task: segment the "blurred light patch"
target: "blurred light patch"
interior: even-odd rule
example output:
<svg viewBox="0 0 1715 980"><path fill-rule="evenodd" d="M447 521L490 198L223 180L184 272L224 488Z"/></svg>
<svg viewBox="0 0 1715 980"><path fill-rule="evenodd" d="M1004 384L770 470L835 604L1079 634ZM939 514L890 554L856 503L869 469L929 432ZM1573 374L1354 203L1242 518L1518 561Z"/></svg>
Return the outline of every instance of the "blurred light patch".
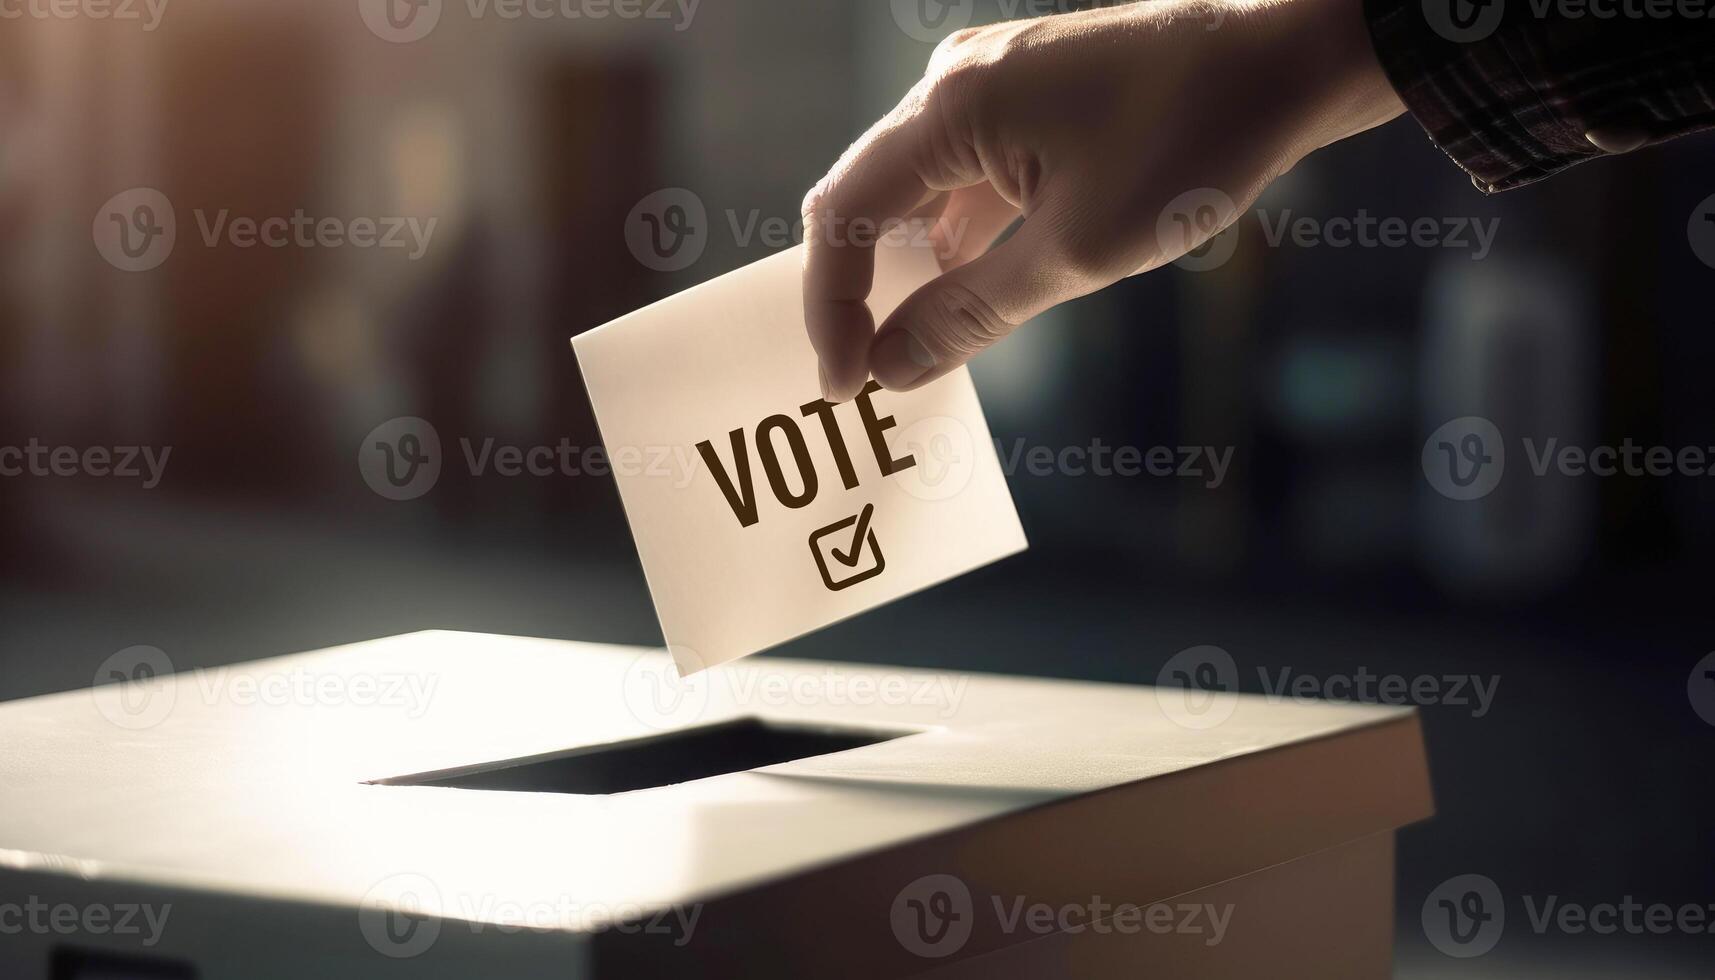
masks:
<svg viewBox="0 0 1715 980"><path fill-rule="evenodd" d="M377 326L354 294L344 289L325 287L307 296L298 309L293 332L294 348L304 372L319 384L340 389L372 384L381 372L380 354L377 348Z"/></svg>
<svg viewBox="0 0 1715 980"><path fill-rule="evenodd" d="M418 104L404 109L391 123L386 141L389 176L399 215L438 219L438 234L451 239L462 225L467 203L464 167L460 152L462 133L456 116L449 108L436 104Z"/></svg>
<svg viewBox="0 0 1715 980"><path fill-rule="evenodd" d="M1290 341L1280 357L1274 393L1282 423L1299 436L1318 441L1342 435L1365 435L1378 432L1405 416L1409 397L1401 382L1411 379L1405 352L1402 344L1368 338L1337 339L1312 337Z"/></svg>

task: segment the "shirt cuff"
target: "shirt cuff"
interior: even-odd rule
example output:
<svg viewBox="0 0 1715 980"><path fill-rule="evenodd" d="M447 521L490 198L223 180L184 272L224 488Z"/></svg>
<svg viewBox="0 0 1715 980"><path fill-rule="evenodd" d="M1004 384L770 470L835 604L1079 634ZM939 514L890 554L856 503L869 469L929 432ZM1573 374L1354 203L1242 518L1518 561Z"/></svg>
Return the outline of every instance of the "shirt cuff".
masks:
<svg viewBox="0 0 1715 980"><path fill-rule="evenodd" d="M1433 141L1470 175L1478 188L1490 193L1525 185L1612 150L1628 150L1715 125L1715 21L1703 17L1590 17L1598 3L1587 3L1585 14L1573 19L1549 7L1497 0L1363 0L1378 60L1399 96ZM1612 10L1643 9L1654 0L1603 0Z"/></svg>

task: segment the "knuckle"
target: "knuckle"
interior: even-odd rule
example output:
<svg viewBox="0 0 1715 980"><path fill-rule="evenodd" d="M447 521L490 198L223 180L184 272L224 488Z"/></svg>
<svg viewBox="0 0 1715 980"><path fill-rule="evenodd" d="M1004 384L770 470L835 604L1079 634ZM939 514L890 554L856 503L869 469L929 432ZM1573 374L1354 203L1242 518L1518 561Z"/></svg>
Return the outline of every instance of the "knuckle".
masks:
<svg viewBox="0 0 1715 980"><path fill-rule="evenodd" d="M806 193L800 204L800 216L806 219L813 218L820 210L827 195L829 179L825 177Z"/></svg>
<svg viewBox="0 0 1715 980"><path fill-rule="evenodd" d="M978 80L987 76L1002 52L993 42L995 29L987 27L971 27L954 32L940 42L930 59L927 75L934 90L943 91L950 89L962 91L970 87Z"/></svg>
<svg viewBox="0 0 1715 980"><path fill-rule="evenodd" d="M945 56L962 46L980 37L984 32L984 28L978 27L965 27L949 34L938 43L932 55L932 60Z"/></svg>
<svg viewBox="0 0 1715 980"><path fill-rule="evenodd" d="M935 76L926 93L924 104L927 116L939 122L932 135L952 140L955 146L961 141L952 138L954 134L970 127L973 120L982 117L982 106L988 101L985 92L988 80L993 76L989 65L978 61L962 61L947 66Z"/></svg>
<svg viewBox="0 0 1715 980"><path fill-rule="evenodd" d="M980 80L987 75L987 67L984 62L968 59L947 62L934 74L929 87L930 100L944 103L962 101L965 96L974 89Z"/></svg>
<svg viewBox="0 0 1715 980"><path fill-rule="evenodd" d="M1024 53L1040 47L1044 39L1052 37L1056 30L1049 24L1039 19L1013 23L1000 39L996 55L998 59L1015 58Z"/></svg>
<svg viewBox="0 0 1715 980"><path fill-rule="evenodd" d="M997 314L993 307L968 287L958 284L949 284L929 297L923 314L930 328L925 342L939 348L931 351L940 359L952 363L960 363L992 345L1012 332L1015 326Z"/></svg>
<svg viewBox="0 0 1715 980"><path fill-rule="evenodd" d="M925 78L929 100L950 112L978 112L991 103L998 107L1009 101L1008 93L1036 82L1040 60L1032 56L1041 46L1042 26L1033 20L965 29L948 36L937 49Z"/></svg>

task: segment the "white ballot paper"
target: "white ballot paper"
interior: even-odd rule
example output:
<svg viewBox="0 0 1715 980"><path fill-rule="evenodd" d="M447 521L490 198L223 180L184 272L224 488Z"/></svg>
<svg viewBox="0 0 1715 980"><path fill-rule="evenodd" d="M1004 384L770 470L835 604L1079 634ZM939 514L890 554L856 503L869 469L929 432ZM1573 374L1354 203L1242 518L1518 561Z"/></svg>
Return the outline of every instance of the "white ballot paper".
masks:
<svg viewBox="0 0 1715 980"><path fill-rule="evenodd" d="M801 245L664 300L572 339L668 646L682 675L748 655L1023 550L1028 547L969 375L964 368L914 392L893 393L872 384L854 401L835 406L820 399L817 361L802 321ZM878 323L910 293L938 273L932 248L885 243L876 248L876 272L869 304Z"/></svg>

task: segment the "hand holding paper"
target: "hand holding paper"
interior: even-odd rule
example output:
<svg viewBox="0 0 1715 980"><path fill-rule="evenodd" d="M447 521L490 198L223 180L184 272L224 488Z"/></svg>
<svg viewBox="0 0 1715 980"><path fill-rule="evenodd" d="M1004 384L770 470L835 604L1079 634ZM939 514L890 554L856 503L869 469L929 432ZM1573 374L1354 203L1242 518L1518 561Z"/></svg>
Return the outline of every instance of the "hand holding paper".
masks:
<svg viewBox="0 0 1715 980"><path fill-rule="evenodd" d="M961 370L908 394L865 384L839 405L818 397L816 363L802 317L801 250L795 248L709 282L579 336L573 340L667 641L684 673L761 650L1020 551L1027 545L968 373ZM892 242L874 248L875 274L865 313L884 316L939 270L931 248Z"/></svg>
<svg viewBox="0 0 1715 980"><path fill-rule="evenodd" d="M1024 19L954 32L937 47L924 76L894 109L858 138L805 200L805 317L832 399L851 398L871 376L890 390L911 390L949 373L1044 310L1179 258L1223 230L1279 175L1313 150L1391 119L1405 108L1380 68L1360 4L1352 0L1212 4L1190 0L1159 0ZM878 323L863 305L871 280L871 251L851 229L879 226L926 210L940 214L936 235L949 270ZM1020 215L1026 219L1004 244L988 247ZM1235 22L1224 30L1212 30L1210 15Z"/></svg>

